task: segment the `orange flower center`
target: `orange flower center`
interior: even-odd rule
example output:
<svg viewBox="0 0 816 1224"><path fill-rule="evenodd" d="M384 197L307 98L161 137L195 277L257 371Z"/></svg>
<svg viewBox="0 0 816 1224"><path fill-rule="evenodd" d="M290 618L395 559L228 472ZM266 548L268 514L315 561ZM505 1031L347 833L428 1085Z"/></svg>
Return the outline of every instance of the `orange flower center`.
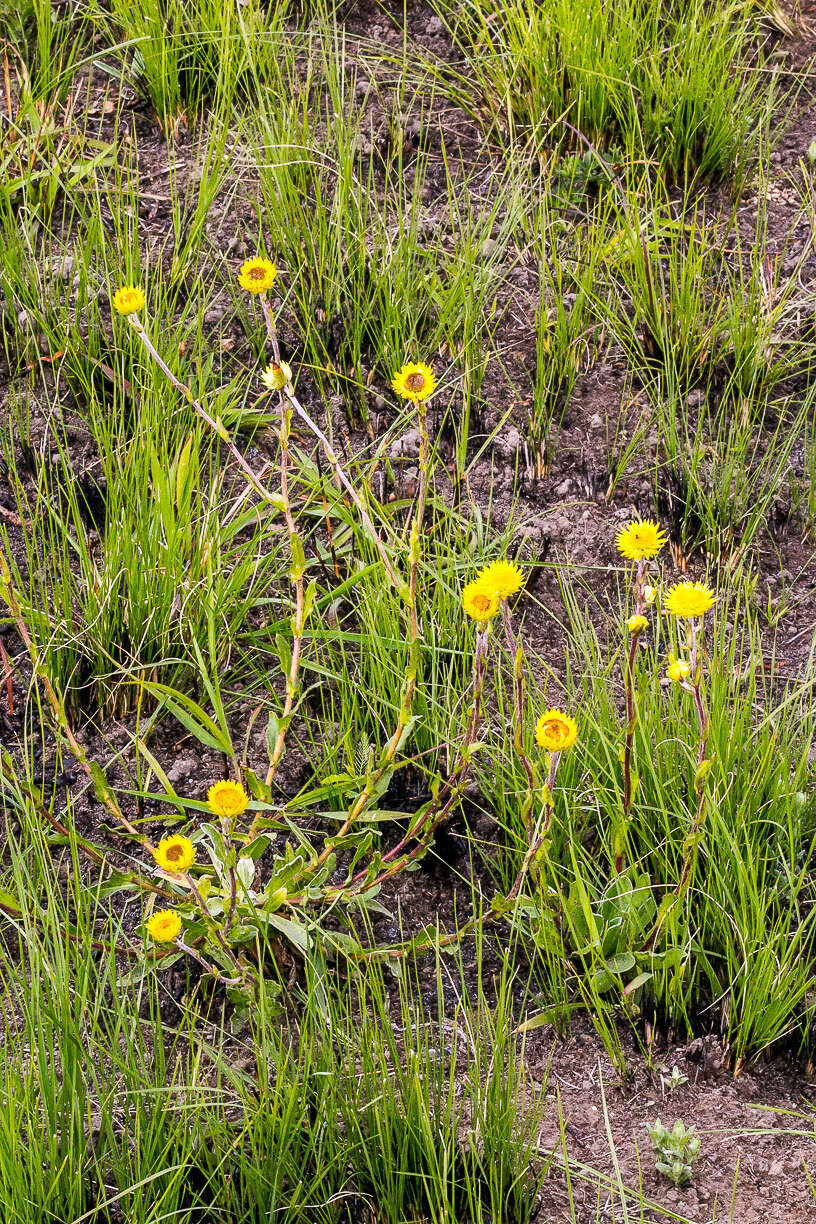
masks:
<svg viewBox="0 0 816 1224"><path fill-rule="evenodd" d="M544 723L543 730L544 735L553 738L558 742L562 742L567 738L568 728L559 720L549 720Z"/></svg>
<svg viewBox="0 0 816 1224"><path fill-rule="evenodd" d="M248 275L251 280L259 281L264 279L266 274L264 268L256 266L249 269Z"/></svg>
<svg viewBox="0 0 816 1224"><path fill-rule="evenodd" d="M476 610L480 612L487 612L491 605L491 601L489 597L482 593L476 593L473 597L473 605Z"/></svg>
<svg viewBox="0 0 816 1224"><path fill-rule="evenodd" d="M167 848L166 853L166 857L171 861L177 861L182 858L183 852L183 848L176 844L175 844Z"/></svg>
<svg viewBox="0 0 816 1224"><path fill-rule="evenodd" d="M407 376L405 380L405 384L408 390L415 392L422 391L425 385L425 376L421 371L416 371Z"/></svg>

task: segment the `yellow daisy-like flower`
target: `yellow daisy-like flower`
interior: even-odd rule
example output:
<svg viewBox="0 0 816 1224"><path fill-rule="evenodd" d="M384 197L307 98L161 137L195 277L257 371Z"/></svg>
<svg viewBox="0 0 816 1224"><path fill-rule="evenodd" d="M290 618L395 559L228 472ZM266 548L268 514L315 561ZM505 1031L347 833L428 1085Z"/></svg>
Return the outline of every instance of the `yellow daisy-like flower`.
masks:
<svg viewBox="0 0 816 1224"><path fill-rule="evenodd" d="M277 274L276 265L270 260L259 257L254 257L244 262L238 274L238 281L242 288L253 294L259 294L268 290L275 281Z"/></svg>
<svg viewBox="0 0 816 1224"><path fill-rule="evenodd" d="M493 589L501 601L516 594L524 584L524 576L519 566L505 560L497 560L482 568L477 575L477 581L486 589Z"/></svg>
<svg viewBox="0 0 816 1224"><path fill-rule="evenodd" d="M148 933L154 941L161 943L173 942L180 935L182 928L181 919L176 911L167 909L154 912L148 920L146 925Z"/></svg>
<svg viewBox="0 0 816 1224"><path fill-rule="evenodd" d="M667 667L666 672L667 677L671 682L676 683L686 679L690 674L691 668L688 662L681 660L671 659Z"/></svg>
<svg viewBox="0 0 816 1224"><path fill-rule="evenodd" d="M544 712L539 718L536 725L535 736L538 745L550 752L556 752L569 749L576 743L578 736L578 729L576 721L570 716L556 709L552 708Z"/></svg>
<svg viewBox="0 0 816 1224"><path fill-rule="evenodd" d="M425 364L408 363L393 375L391 386L400 397L417 403L426 400L434 391L436 384L436 378L431 367Z"/></svg>
<svg viewBox="0 0 816 1224"><path fill-rule="evenodd" d="M292 372L290 366L285 362L281 361L280 364L270 363L261 375L261 380L270 391L279 391L288 383L292 381Z"/></svg>
<svg viewBox="0 0 816 1224"><path fill-rule="evenodd" d="M145 304L145 298L142 288L138 286L122 286L115 293L112 300L114 308L120 315L127 316L137 313L142 310Z"/></svg>
<svg viewBox="0 0 816 1224"><path fill-rule="evenodd" d="M686 581L673 586L666 597L664 604L666 612L679 618L688 620L703 616L714 604L716 597L707 585L703 583Z"/></svg>
<svg viewBox="0 0 816 1224"><path fill-rule="evenodd" d="M480 622L485 622L492 618L500 609L501 601L496 590L485 587L478 579L467 584L462 591L462 599L465 612L473 619Z"/></svg>
<svg viewBox="0 0 816 1224"><path fill-rule="evenodd" d="M189 839L181 835L171 835L161 840L153 852L157 864L165 871L178 874L185 873L195 861L196 853L195 848Z"/></svg>
<svg viewBox="0 0 816 1224"><path fill-rule="evenodd" d="M222 818L234 818L246 811L249 803L249 796L241 783L230 780L221 780L213 785L208 792L208 803L214 814Z"/></svg>
<svg viewBox="0 0 816 1224"><path fill-rule="evenodd" d="M626 622L627 628L631 634L640 633L648 627L648 621L646 616L636 614L629 617Z"/></svg>
<svg viewBox="0 0 816 1224"><path fill-rule="evenodd" d="M629 560L635 560L650 559L656 556L665 543L667 538L659 523L652 520L636 520L626 525L618 534L616 538L616 545L619 552Z"/></svg>

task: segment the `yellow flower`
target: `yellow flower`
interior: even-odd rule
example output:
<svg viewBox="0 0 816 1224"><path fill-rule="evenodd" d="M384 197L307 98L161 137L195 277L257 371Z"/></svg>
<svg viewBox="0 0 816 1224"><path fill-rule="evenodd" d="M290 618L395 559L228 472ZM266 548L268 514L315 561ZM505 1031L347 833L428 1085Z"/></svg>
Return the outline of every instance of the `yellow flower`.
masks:
<svg viewBox="0 0 816 1224"><path fill-rule="evenodd" d="M673 586L669 592L664 602L665 611L681 619L691 619L702 616L711 608L716 600L715 596L708 586L703 583L686 581Z"/></svg>
<svg viewBox="0 0 816 1224"><path fill-rule="evenodd" d="M645 616L636 614L629 617L626 623L628 631L633 634L640 633L648 627L648 621Z"/></svg>
<svg viewBox="0 0 816 1224"><path fill-rule="evenodd" d="M276 279L277 271L275 264L270 260L259 257L254 257L244 262L238 274L238 281L242 288L251 293L256 294L264 292L270 288Z"/></svg>
<svg viewBox="0 0 816 1224"><path fill-rule="evenodd" d="M167 909L158 911L152 914L146 924L148 933L156 942L163 943L172 942L180 935L182 928L181 920L177 912Z"/></svg>
<svg viewBox="0 0 816 1224"><path fill-rule="evenodd" d="M653 605L657 596L657 588L646 584L643 589L643 598L647 605Z"/></svg>
<svg viewBox="0 0 816 1224"><path fill-rule="evenodd" d="M535 737L538 745L550 752L555 752L569 749L576 743L578 736L577 722L570 716L556 709L552 708L542 713L536 724Z"/></svg>
<svg viewBox="0 0 816 1224"><path fill-rule="evenodd" d="M688 662L681 660L671 659L666 669L667 678L672 682L676 683L687 678L690 674L691 668Z"/></svg>
<svg viewBox="0 0 816 1224"><path fill-rule="evenodd" d="M619 532L616 538L616 545L620 553L628 559L633 560L650 559L657 555L667 538L659 523L652 520L634 520Z"/></svg>
<svg viewBox="0 0 816 1224"><path fill-rule="evenodd" d="M122 286L115 293L112 300L114 308L120 315L127 316L138 313L145 306L145 296L140 286Z"/></svg>
<svg viewBox="0 0 816 1224"><path fill-rule="evenodd" d="M505 560L497 560L480 569L476 581L486 589L495 591L501 601L516 594L524 584L524 576L519 566Z"/></svg>
<svg viewBox="0 0 816 1224"><path fill-rule="evenodd" d="M193 863L196 856L195 848L189 839L181 835L171 835L161 840L153 852L157 864L167 872L179 874L186 872Z"/></svg>
<svg viewBox="0 0 816 1224"><path fill-rule="evenodd" d="M392 378L392 387L399 396L417 403L426 400L434 391L436 384L436 378L431 367L425 364L407 363Z"/></svg>
<svg viewBox="0 0 816 1224"><path fill-rule="evenodd" d="M478 579L467 584L462 591L462 599L465 612L476 621L485 622L492 618L499 610L501 601L495 589L486 588Z"/></svg>
<svg viewBox="0 0 816 1224"><path fill-rule="evenodd" d="M208 803L214 814L222 818L231 818L236 817L246 811L249 803L249 796L241 783L230 780L221 780L213 785L208 792Z"/></svg>
<svg viewBox="0 0 816 1224"><path fill-rule="evenodd" d="M292 381L292 372L290 366L285 362L281 361L280 364L270 363L266 369L261 375L261 380L270 391L279 391L288 383Z"/></svg>

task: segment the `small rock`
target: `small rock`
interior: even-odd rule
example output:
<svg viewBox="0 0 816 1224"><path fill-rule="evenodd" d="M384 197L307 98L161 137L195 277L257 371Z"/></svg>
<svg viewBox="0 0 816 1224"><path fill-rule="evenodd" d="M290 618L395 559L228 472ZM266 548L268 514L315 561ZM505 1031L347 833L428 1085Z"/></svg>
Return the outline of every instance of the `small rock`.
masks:
<svg viewBox="0 0 816 1224"><path fill-rule="evenodd" d="M389 451L390 456L394 458L405 456L418 456L420 447L420 435L418 430L414 429L407 431L390 446Z"/></svg>
<svg viewBox="0 0 816 1224"><path fill-rule="evenodd" d="M488 258L497 250L498 244L493 238L487 238L482 242L481 251L483 257Z"/></svg>
<svg viewBox="0 0 816 1224"><path fill-rule="evenodd" d="M200 767L199 762L194 756L181 756L174 762L167 771L167 776L169 781L174 784L196 772Z"/></svg>
<svg viewBox="0 0 816 1224"><path fill-rule="evenodd" d="M55 260L52 266L53 275L60 279L67 280L73 275L74 261L73 256L67 255Z"/></svg>
<svg viewBox="0 0 816 1224"><path fill-rule="evenodd" d="M211 325L220 322L226 312L226 307L222 305L216 305L205 312L204 319L205 325Z"/></svg>
<svg viewBox="0 0 816 1224"><path fill-rule="evenodd" d="M522 441L520 431L514 427L510 427L507 431L504 437L505 446L511 451L516 451L520 446Z"/></svg>
<svg viewBox="0 0 816 1224"><path fill-rule="evenodd" d="M430 36L439 36L443 31L443 22L439 16L434 15L427 20L426 27L426 33Z"/></svg>
<svg viewBox="0 0 816 1224"><path fill-rule="evenodd" d="M603 427L604 423L602 416L596 413L589 420L588 425L590 429L599 429Z"/></svg>
<svg viewBox="0 0 816 1224"><path fill-rule="evenodd" d="M571 481L567 478L559 484L555 491L556 496L563 497L568 496L571 490Z"/></svg>

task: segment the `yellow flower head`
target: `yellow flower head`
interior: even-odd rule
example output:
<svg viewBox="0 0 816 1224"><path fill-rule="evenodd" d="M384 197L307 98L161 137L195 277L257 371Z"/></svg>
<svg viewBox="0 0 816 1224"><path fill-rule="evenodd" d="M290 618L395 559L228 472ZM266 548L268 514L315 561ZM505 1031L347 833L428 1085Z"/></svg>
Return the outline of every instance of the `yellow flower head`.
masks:
<svg viewBox="0 0 816 1224"><path fill-rule="evenodd" d="M230 780L221 780L213 785L208 792L208 803L214 814L222 818L231 818L239 816L247 809L249 802L249 796L241 783Z"/></svg>
<svg viewBox="0 0 816 1224"><path fill-rule="evenodd" d="M146 924L148 933L156 942L163 943L173 942L180 934L183 927L178 912L168 909L155 912L151 915Z"/></svg>
<svg viewBox="0 0 816 1224"><path fill-rule="evenodd" d="M648 628L648 621L645 616L636 614L629 617L626 623L628 631L632 634L637 634Z"/></svg>
<svg viewBox="0 0 816 1224"><path fill-rule="evenodd" d="M686 679L690 674L691 669L689 663L683 660L671 659L667 667L666 672L667 677L671 682L676 683Z"/></svg>
<svg viewBox="0 0 816 1224"><path fill-rule="evenodd" d="M647 605L653 605L657 596L657 588L646 584L643 589L643 599Z"/></svg>
<svg viewBox="0 0 816 1224"><path fill-rule="evenodd" d="M266 369L261 375L261 380L270 391L280 391L286 384L291 382L292 378L292 372L290 366L285 362L281 361L280 364L270 363Z"/></svg>
<svg viewBox="0 0 816 1224"><path fill-rule="evenodd" d="M244 262L238 274L238 281L242 288L253 294L260 294L272 287L277 275L276 265L270 260L259 257L254 257Z"/></svg>
<svg viewBox="0 0 816 1224"><path fill-rule="evenodd" d="M669 592L664 602L665 611L679 618L687 620L702 616L711 608L716 600L715 595L705 583L686 581L674 585Z"/></svg>
<svg viewBox="0 0 816 1224"><path fill-rule="evenodd" d="M524 576L519 566L505 560L497 560L480 569L476 581L486 589L494 590L501 601L514 595L524 586Z"/></svg>
<svg viewBox="0 0 816 1224"><path fill-rule="evenodd" d="M479 579L466 584L462 592L462 599L465 612L473 619L480 622L485 622L492 618L499 610L501 601L496 591L484 585Z"/></svg>
<svg viewBox="0 0 816 1224"><path fill-rule="evenodd" d="M195 861L196 853L195 848L189 839L181 835L171 835L161 840L153 852L157 864L167 872L180 874L186 872Z"/></svg>
<svg viewBox="0 0 816 1224"><path fill-rule="evenodd" d="M408 363L393 375L391 386L400 397L418 403L430 397L436 387L436 378L431 367L425 364Z"/></svg>
<svg viewBox="0 0 816 1224"><path fill-rule="evenodd" d="M138 313L145 306L145 296L140 286L122 286L115 293L112 300L114 308L120 315L127 316Z"/></svg>
<svg viewBox="0 0 816 1224"><path fill-rule="evenodd" d="M539 717L536 725L535 736L538 745L550 752L556 752L570 749L576 742L579 735L576 721L571 716L551 707Z"/></svg>
<svg viewBox="0 0 816 1224"><path fill-rule="evenodd" d="M626 525L618 534L616 538L616 545L619 551L626 559L633 560L650 559L656 556L666 541L666 534L662 530L659 523L652 520L636 520Z"/></svg>

